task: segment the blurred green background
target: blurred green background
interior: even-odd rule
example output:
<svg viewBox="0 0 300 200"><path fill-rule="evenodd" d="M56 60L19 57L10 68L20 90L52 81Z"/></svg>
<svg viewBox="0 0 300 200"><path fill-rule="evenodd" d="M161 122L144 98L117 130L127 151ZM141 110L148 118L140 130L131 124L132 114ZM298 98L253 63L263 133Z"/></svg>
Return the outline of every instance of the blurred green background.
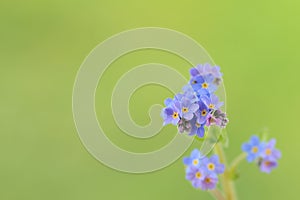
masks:
<svg viewBox="0 0 300 200"><path fill-rule="evenodd" d="M122 31L138 27L155 26L173 29L187 34L205 47L216 63L222 67L227 93L227 111L231 121L227 128L230 139L230 146L226 151L230 160L239 154L241 143L265 127L269 128L272 137L276 137L284 158L280 159L279 168L269 175L263 174L253 165L244 162L240 168L241 176L237 183L238 196L243 200L262 199L297 199L297 191L293 189L298 186L300 162L298 125L300 108L299 77L300 3L292 0L282 1L195 1L187 0L181 3L174 1L68 1L48 0L44 1L32 0L20 1L0 0L0 114L0 199L6 200L21 199L133 199L211 199L208 193L194 190L184 178L184 172L181 160L162 170L150 174L136 175L117 172L101 164L88 153L79 140L72 117L72 90L77 71L84 59L95 46L107 38ZM139 152L153 150L163 146L174 136L175 127L165 127L159 136L147 140L133 139L123 134L116 126L112 118L109 106L112 87L121 75L136 65L151 62L168 64L187 76L189 65L183 60L171 54L153 50L145 50L132 53L116 61L106 72L98 87L96 98L97 114L105 131L114 143L128 150ZM131 114L138 124L146 124L150 121L146 110L154 103L162 103L164 98L172 94L160 86L144 86L134 94L130 102Z"/></svg>

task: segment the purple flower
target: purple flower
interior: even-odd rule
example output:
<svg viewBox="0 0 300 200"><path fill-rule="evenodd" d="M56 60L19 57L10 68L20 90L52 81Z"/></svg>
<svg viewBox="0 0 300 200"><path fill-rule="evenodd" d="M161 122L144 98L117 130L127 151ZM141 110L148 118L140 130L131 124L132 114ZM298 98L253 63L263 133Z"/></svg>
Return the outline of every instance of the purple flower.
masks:
<svg viewBox="0 0 300 200"><path fill-rule="evenodd" d="M201 155L199 151L200 150L194 149L191 154L190 157L186 157L182 160L186 166L186 179L190 181L195 188L199 188L203 190L210 190L215 189L216 186L218 182L218 178L217 174L225 173L224 172L224 165L220 163L219 164L219 159L217 155L213 155L211 158L203 157L201 160Z"/></svg>
<svg viewBox="0 0 300 200"><path fill-rule="evenodd" d="M224 173L225 167L223 163L222 165L219 161L219 157L216 155L214 155L209 158L207 158L203 159L203 162L202 162L206 170L209 174L213 173L214 174L220 174Z"/></svg>
<svg viewBox="0 0 300 200"><path fill-rule="evenodd" d="M177 98L179 100L183 98L184 97L188 99L192 102L193 102L193 103L198 101L198 99L193 88L192 89L191 85L187 84L189 85L184 86L182 90L183 90L183 94L177 94L175 98Z"/></svg>
<svg viewBox="0 0 300 200"><path fill-rule="evenodd" d="M191 153L190 157L186 157L183 159L183 163L188 166L199 166L200 164L201 153L200 152L198 149L194 149Z"/></svg>
<svg viewBox="0 0 300 200"><path fill-rule="evenodd" d="M278 166L278 159L281 158L281 152L275 148L276 141L275 139L271 139L268 143L262 142L260 142L258 137L256 136L252 136L249 142L242 145L242 149L249 155L247 155L247 159L250 163L251 162L255 160L259 167L262 172L269 173L275 168Z"/></svg>
<svg viewBox="0 0 300 200"><path fill-rule="evenodd" d="M191 76L195 76L202 75L202 76L211 74L212 75L216 78L220 78L222 77L222 73L220 72L220 68L221 67L217 66L212 67L209 63L205 63L205 64L202 65L202 64L197 65L196 67L191 69L190 72Z"/></svg>
<svg viewBox="0 0 300 200"><path fill-rule="evenodd" d="M205 133L205 129L204 128L205 124L203 124L205 123L201 124L197 122L197 117L194 117L191 121L191 130L189 135L191 135L191 136L196 134L198 137L203 138Z"/></svg>
<svg viewBox="0 0 300 200"><path fill-rule="evenodd" d="M170 98L166 98L168 99L165 99L164 103L166 107L172 106L174 102L174 100Z"/></svg>
<svg viewBox="0 0 300 200"><path fill-rule="evenodd" d="M281 152L277 149L275 147L276 141L275 139L271 139L265 146L261 154L261 157L264 159L273 159L277 160L277 159L281 158Z"/></svg>
<svg viewBox="0 0 300 200"><path fill-rule="evenodd" d="M167 107L163 109L161 115L164 121L164 125L169 124L177 125L180 119L180 115L179 117L180 112L179 107L180 109L180 103L169 98L167 98L164 103Z"/></svg>
<svg viewBox="0 0 300 200"><path fill-rule="evenodd" d="M200 124L205 124L208 118L209 114L209 110L205 104L201 101L199 101L199 109L197 113L196 111L197 122Z"/></svg>
<svg viewBox="0 0 300 200"><path fill-rule="evenodd" d="M258 158L261 154L264 148L264 143L261 143L258 137L256 136L252 136L249 142L242 145L242 150L247 153L247 158L248 162L251 162Z"/></svg>
<svg viewBox="0 0 300 200"><path fill-rule="evenodd" d="M208 75L204 76L200 76L192 77L190 81L190 83L195 92L200 96L204 95L208 95L216 91L217 87L217 85L212 81L214 81L214 77L211 75Z"/></svg>
<svg viewBox="0 0 300 200"><path fill-rule="evenodd" d="M218 182L218 176L215 174L207 174L204 178L200 183L200 186L199 187L203 190L211 190L215 189Z"/></svg>
<svg viewBox="0 0 300 200"><path fill-rule="evenodd" d="M191 182L193 186L193 187L197 188L201 187L202 181L203 181L205 177L204 170L201 168L193 166L191 166L186 168L186 179L190 181L191 181Z"/></svg>
<svg viewBox="0 0 300 200"><path fill-rule="evenodd" d="M195 92L193 88L189 85L187 85L182 88L183 89L183 93L180 93L176 94L174 99L179 102L180 102L184 99L188 99L189 101L193 103L198 102L198 97L197 97Z"/></svg>
<svg viewBox="0 0 300 200"><path fill-rule="evenodd" d="M266 173L270 173L272 170L273 169L277 167L278 165L278 163L276 159L263 159L259 162L259 166L261 171Z"/></svg>
<svg viewBox="0 0 300 200"><path fill-rule="evenodd" d="M191 120L194 116L194 113L198 110L199 106L198 104L191 101L188 98L184 97L181 99L180 106L180 110L179 112L181 117L187 120Z"/></svg>
<svg viewBox="0 0 300 200"><path fill-rule="evenodd" d="M213 67L209 64L205 64L203 65L199 65L194 68L190 71L192 76L190 81L187 85L182 88L183 92L175 95L174 99L168 98L164 101L166 106L162 111L161 115L164 121L164 125L169 124L177 125L178 129L180 133L189 132L191 136L196 134L200 137L203 137L205 132L205 127L213 123L223 127L227 124L228 120L225 113L219 112L220 116L212 115L211 111L219 108L223 104L218 101L217 95L212 94L217 90L218 82L221 81L222 74L218 66L213 66ZM203 100L199 99L203 96Z"/></svg>
<svg viewBox="0 0 300 200"><path fill-rule="evenodd" d="M281 159L281 152L277 149L275 147L276 141L275 139L271 139L268 143L264 145L264 149L263 150L261 153L260 158L258 162L259 167L262 172L270 173L272 170L278 166L278 162L277 161L280 157Z"/></svg>
<svg viewBox="0 0 300 200"><path fill-rule="evenodd" d="M210 109L214 110L218 110L223 104L223 102L220 102L218 97L215 95L213 94L209 96L201 96L201 102L202 100L204 104Z"/></svg>

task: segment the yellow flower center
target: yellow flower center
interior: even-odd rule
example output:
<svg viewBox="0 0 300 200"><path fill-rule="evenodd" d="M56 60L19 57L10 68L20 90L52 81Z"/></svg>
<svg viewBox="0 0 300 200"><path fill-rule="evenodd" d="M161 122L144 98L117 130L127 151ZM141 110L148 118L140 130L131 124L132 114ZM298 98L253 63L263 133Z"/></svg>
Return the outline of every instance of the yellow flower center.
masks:
<svg viewBox="0 0 300 200"><path fill-rule="evenodd" d="M212 182L211 181L211 179L209 178L205 178L205 182L208 183Z"/></svg>
<svg viewBox="0 0 300 200"><path fill-rule="evenodd" d="M207 166L209 170L214 170L215 169L215 165L213 163L209 163Z"/></svg>
<svg viewBox="0 0 300 200"><path fill-rule="evenodd" d="M270 161L266 161L265 164L266 166L270 166L271 164L271 162Z"/></svg>
<svg viewBox="0 0 300 200"><path fill-rule="evenodd" d="M269 148L265 150L265 154L269 156L269 154L270 156L272 152L271 149L269 149Z"/></svg>
<svg viewBox="0 0 300 200"><path fill-rule="evenodd" d="M201 115L204 116L208 113L207 112L206 110L202 110Z"/></svg>
<svg viewBox="0 0 300 200"><path fill-rule="evenodd" d="M187 112L189 111L188 108L184 107L182 108L182 112L186 113Z"/></svg>
<svg viewBox="0 0 300 200"><path fill-rule="evenodd" d="M199 163L198 159L194 159L193 161L193 165L197 165Z"/></svg>
<svg viewBox="0 0 300 200"><path fill-rule="evenodd" d="M191 82L193 83L191 84L197 84L197 81L195 80Z"/></svg>
<svg viewBox="0 0 300 200"><path fill-rule="evenodd" d="M215 107L215 105L213 104L209 104L209 108L212 109L216 108Z"/></svg>
<svg viewBox="0 0 300 200"><path fill-rule="evenodd" d="M253 153L257 153L258 151L258 147L254 146L253 148L252 146L251 152Z"/></svg>
<svg viewBox="0 0 300 200"><path fill-rule="evenodd" d="M173 112L173 116L172 114L173 119L179 118L178 117L178 113L177 112Z"/></svg>
<svg viewBox="0 0 300 200"><path fill-rule="evenodd" d="M208 83L204 82L202 85L202 87L203 89L207 89L209 85Z"/></svg>
<svg viewBox="0 0 300 200"><path fill-rule="evenodd" d="M198 171L195 175L196 178L200 179L202 176L203 175L199 172Z"/></svg>

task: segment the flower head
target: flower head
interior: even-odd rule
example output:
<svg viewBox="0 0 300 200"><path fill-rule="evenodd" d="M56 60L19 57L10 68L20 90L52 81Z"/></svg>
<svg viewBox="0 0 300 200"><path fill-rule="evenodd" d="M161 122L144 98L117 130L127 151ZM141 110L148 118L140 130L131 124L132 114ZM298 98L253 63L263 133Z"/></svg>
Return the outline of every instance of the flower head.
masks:
<svg viewBox="0 0 300 200"><path fill-rule="evenodd" d="M165 104L167 107L163 109L161 115L164 121L164 125L169 124L177 125L180 119L180 103L177 101L173 100L169 98L165 100Z"/></svg>
<svg viewBox="0 0 300 200"><path fill-rule="evenodd" d="M207 158L203 159L203 166L204 164L206 171L210 174L212 173L216 174L220 174L224 173L225 167L223 163L222 165L219 161L219 157L216 155L214 155L209 158Z"/></svg>
<svg viewBox="0 0 300 200"><path fill-rule="evenodd" d="M271 139L264 147L263 151L262 152L261 157L264 159L276 159L276 160L280 158L281 156L281 152L277 149L275 147L276 141L275 139Z"/></svg>
<svg viewBox="0 0 300 200"><path fill-rule="evenodd" d="M181 89L184 91L175 95L174 99L168 98L164 101L166 106L162 111L161 115L164 121L164 125L169 124L177 125L178 129L180 133L187 132L190 136L196 135L199 137L204 137L205 130L205 126L209 126L213 124L221 127L225 127L228 122L228 120L225 113L218 111L223 104L214 93L216 91L220 81L221 81L222 74L218 66L212 66L209 64L202 65L198 65L190 70L191 76L190 82Z"/></svg>
<svg viewBox="0 0 300 200"><path fill-rule="evenodd" d="M260 160L258 164L259 164L260 169L262 172L269 173L275 168L278 166L278 163L276 159L263 159L261 160Z"/></svg>
<svg viewBox="0 0 300 200"><path fill-rule="evenodd" d="M197 113L196 111L197 123L201 124L205 124L208 118L210 110L209 112L209 110L207 106L201 101L199 101L199 109Z"/></svg>
<svg viewBox="0 0 300 200"><path fill-rule="evenodd" d="M264 143L261 143L258 137L256 136L252 136L249 142L243 144L242 146L242 150L247 153L247 158L248 162L251 162L258 158L261 154L264 148Z"/></svg>
<svg viewBox="0 0 300 200"><path fill-rule="evenodd" d="M216 186L218 182L218 174L224 173L224 165L220 163L219 164L219 159L217 155L214 155L209 158L204 156L205 157L201 157L201 153L198 151L200 150L194 149L191 154L190 157L185 157L183 161L186 167L186 179L192 182L193 187L198 188L204 190L210 190L215 189Z"/></svg>
<svg viewBox="0 0 300 200"><path fill-rule="evenodd" d="M281 158L281 152L277 149L275 147L276 141L275 139L271 139L269 142L264 145L264 148L260 156L260 158L258 164L262 172L269 173L275 168L278 166L278 162L277 160Z"/></svg>
<svg viewBox="0 0 300 200"><path fill-rule="evenodd" d="M191 153L190 157L185 157L183 160L184 164L187 166L199 166L200 164L201 153L200 152L198 149L194 149Z"/></svg>
<svg viewBox="0 0 300 200"><path fill-rule="evenodd" d="M217 87L217 86L214 82L214 77L211 75L207 75L205 76L196 76L191 78L190 83L192 87L199 97L200 96L205 95L209 95L216 91Z"/></svg>
<svg viewBox="0 0 300 200"><path fill-rule="evenodd" d="M198 188L201 186L201 182L205 179L205 174L203 169L198 167L193 166L189 166L191 167L186 168L186 179L190 181L191 181L191 182L193 186L193 187Z"/></svg>
<svg viewBox="0 0 300 200"><path fill-rule="evenodd" d="M194 113L198 110L199 106L197 103L195 103L189 99L184 97L181 99L180 106L180 116L185 119L187 120L191 120L194 116Z"/></svg>
<svg viewBox="0 0 300 200"><path fill-rule="evenodd" d="M264 142L260 142L258 137L256 136L252 136L250 142L242 144L242 149L248 154L247 159L249 162L256 161L257 164L262 172L269 173L275 168L278 166L278 159L281 158L281 152L277 149L275 147L276 141L275 139L271 139L270 141L266 143Z"/></svg>
<svg viewBox="0 0 300 200"><path fill-rule="evenodd" d="M208 108L211 110L218 110L224 103L219 101L219 98L215 95L213 94L209 96L204 95L206 96L201 96L201 100L207 107Z"/></svg>
<svg viewBox="0 0 300 200"><path fill-rule="evenodd" d="M199 185L199 188L203 190L211 190L215 189L218 182L218 176L215 174L207 174L201 181Z"/></svg>

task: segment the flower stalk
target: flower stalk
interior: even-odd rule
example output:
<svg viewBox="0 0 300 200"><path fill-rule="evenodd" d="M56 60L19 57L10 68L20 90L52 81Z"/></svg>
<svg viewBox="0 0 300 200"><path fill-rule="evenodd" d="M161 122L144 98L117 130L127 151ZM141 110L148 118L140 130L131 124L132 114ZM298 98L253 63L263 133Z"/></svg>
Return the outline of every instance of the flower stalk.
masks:
<svg viewBox="0 0 300 200"><path fill-rule="evenodd" d="M233 181L231 177L231 170L226 166L228 166L225 154L221 143L218 142L215 146L215 152L218 156L219 154L220 162L222 162L225 166L225 170L224 174L221 175L222 181L222 187L224 191L226 200L237 200L236 192L235 191L235 187Z"/></svg>
<svg viewBox="0 0 300 200"><path fill-rule="evenodd" d="M240 155L236 157L234 161L232 162L230 166L230 170L232 174L236 173L237 166L244 160L245 160L245 159L247 155L246 153L241 153Z"/></svg>
<svg viewBox="0 0 300 200"><path fill-rule="evenodd" d="M211 190L210 193L215 199L220 200L225 200L225 199L222 193L219 189L214 189L216 190Z"/></svg>

